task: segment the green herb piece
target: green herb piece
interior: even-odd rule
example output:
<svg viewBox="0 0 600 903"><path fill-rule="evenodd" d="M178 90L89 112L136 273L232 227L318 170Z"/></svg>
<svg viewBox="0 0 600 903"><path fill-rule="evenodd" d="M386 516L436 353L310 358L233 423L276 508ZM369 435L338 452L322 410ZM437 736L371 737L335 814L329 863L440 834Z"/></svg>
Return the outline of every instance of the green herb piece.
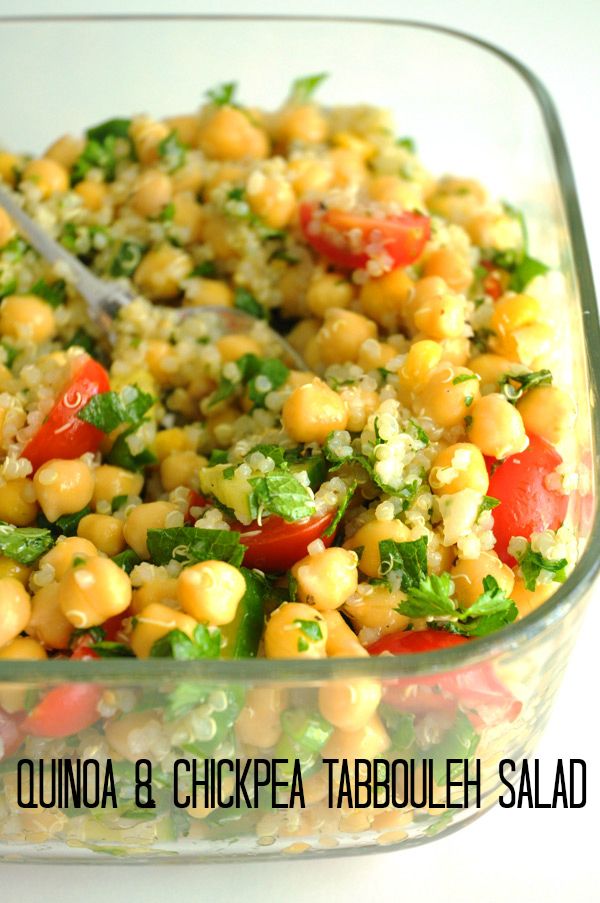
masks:
<svg viewBox="0 0 600 903"><path fill-rule="evenodd" d="M318 88L328 77L328 73L319 73L296 79L292 84L289 95L289 102L296 104L304 104L310 101Z"/></svg>
<svg viewBox="0 0 600 903"><path fill-rule="evenodd" d="M312 712L303 708L298 709L288 709L281 715L281 726L284 733L297 748L314 753L319 753L329 739L333 731L333 726L317 712Z"/></svg>
<svg viewBox="0 0 600 903"><path fill-rule="evenodd" d="M472 338L472 342L480 353L486 353L488 346L488 339L496 335L495 331L487 327L482 327L475 330Z"/></svg>
<svg viewBox="0 0 600 903"><path fill-rule="evenodd" d="M114 658L135 657L133 651L128 645L119 642L103 640L93 644L90 648L102 658Z"/></svg>
<svg viewBox="0 0 600 903"><path fill-rule="evenodd" d="M416 143L413 138L408 136L397 138L395 144L409 151L412 154L416 154Z"/></svg>
<svg viewBox="0 0 600 903"><path fill-rule="evenodd" d="M46 301L51 307L55 309L65 303L66 299L66 283L62 278L51 283L46 282L44 279L40 279L31 287L30 292Z"/></svg>
<svg viewBox="0 0 600 903"><path fill-rule="evenodd" d="M218 271L215 262L211 260L206 260L196 265L190 273L188 278L195 277L207 278L209 279L218 277Z"/></svg>
<svg viewBox="0 0 600 903"><path fill-rule="evenodd" d="M31 247L21 236L13 236L4 246L1 250L2 255L13 262L20 262ZM16 280L14 280L8 286L14 286L9 293L14 293L16 289Z"/></svg>
<svg viewBox="0 0 600 903"><path fill-rule="evenodd" d="M481 514L488 510L492 510L501 504L500 500L496 498L487 495L483 497L483 498L478 509L476 520L480 517Z"/></svg>
<svg viewBox="0 0 600 903"><path fill-rule="evenodd" d="M129 139L129 131L131 124L131 120L124 118L113 118L88 129L85 136L90 140L97 142L102 143L109 137Z"/></svg>
<svg viewBox="0 0 600 903"><path fill-rule="evenodd" d="M499 381L499 386L500 390L509 401L514 404L523 397L528 390L537 386L551 385L553 377L551 371L547 369L543 369L535 372L514 374L509 372L504 374ZM512 384L517 382L517 388Z"/></svg>
<svg viewBox="0 0 600 903"><path fill-rule="evenodd" d="M116 278L123 277L131 277L141 262L144 252L144 246L136 242L126 240L120 246L110 265L110 275Z"/></svg>
<svg viewBox="0 0 600 903"><path fill-rule="evenodd" d="M328 537L334 535L337 528L342 519L345 514L351 500L358 486L358 482L355 479L348 487L334 518L328 528L324 531L323 536Z"/></svg>
<svg viewBox="0 0 600 903"><path fill-rule="evenodd" d="M254 571L242 567L240 570L246 583L246 591L239 603L234 621L221 628L223 637L223 657L234 659L256 657L263 631L265 618L265 603L269 589L269 585L265 577Z"/></svg>
<svg viewBox="0 0 600 903"><path fill-rule="evenodd" d="M515 604L499 586L495 578L488 574L483 580L483 592L471 607L460 613L458 623L454 626L456 631L464 635L475 636L485 636L514 621L519 613Z"/></svg>
<svg viewBox="0 0 600 903"><path fill-rule="evenodd" d="M268 312L258 301L250 291L242 287L235 288L234 305L235 307L245 312L258 319L268 319Z"/></svg>
<svg viewBox="0 0 600 903"><path fill-rule="evenodd" d="M127 549L112 558L115 564L122 568L126 573L130 574L134 567L141 563L141 560L137 554L132 549Z"/></svg>
<svg viewBox="0 0 600 903"><path fill-rule="evenodd" d="M213 449L210 454L208 464L210 466L214 466L223 463L227 463L228 459L228 454L227 450L221 449Z"/></svg>
<svg viewBox="0 0 600 903"><path fill-rule="evenodd" d="M412 426L416 434L418 440L423 443L424 447L428 447L430 442L428 434L425 431L417 422L411 419L409 421L409 425Z"/></svg>
<svg viewBox="0 0 600 903"><path fill-rule="evenodd" d="M6 340L0 341L0 346L4 349L5 353L5 364L8 369L11 369L16 359L21 352Z"/></svg>
<svg viewBox="0 0 600 903"><path fill-rule="evenodd" d="M509 288L516 292L522 292L533 279L548 272L550 268L542 262L532 257L526 255L517 265L511 276L509 284Z"/></svg>
<svg viewBox="0 0 600 903"><path fill-rule="evenodd" d="M61 516L54 522L50 522L42 513L38 514L37 521L38 527L49 530L56 536L62 535L70 537L77 535L78 526L81 520L86 516L92 512L89 504L78 512Z"/></svg>
<svg viewBox="0 0 600 903"><path fill-rule="evenodd" d="M553 574L553 578L556 582L563 583L566 579L566 568L568 564L567 559L563 558L556 560L552 560L547 558L540 553L532 550L531 545L528 544L524 554L520 556L519 562L526 588L530 591L534 591L536 587L538 579L542 571Z"/></svg>
<svg viewBox="0 0 600 903"><path fill-rule="evenodd" d="M77 628L73 630L69 641L69 645L71 648L75 645L77 641L83 637L90 639L95 643L99 643L105 639L106 633L104 629L101 626L97 625L96 626L85 628Z"/></svg>
<svg viewBox="0 0 600 903"><path fill-rule="evenodd" d="M169 202L161 211L158 216L158 221L163 223L167 223L173 221L175 213L175 206L173 202Z"/></svg>
<svg viewBox="0 0 600 903"><path fill-rule="evenodd" d="M448 760L461 760L465 759L470 760L475 754L480 738L474 729L468 717L462 712L458 710L454 724L445 734L440 742L429 748L427 755L433 759L433 768L435 781L439 785L445 784L447 779ZM457 774L461 767L457 765Z"/></svg>
<svg viewBox="0 0 600 903"><path fill-rule="evenodd" d="M287 379L289 375L289 368L278 359L261 359L257 355L250 353L243 355L235 362L240 375L240 382L235 382L222 375L219 384L212 397L209 406L212 407L233 395L237 390L239 386L248 385L250 398L254 403L254 407L263 407L266 396L269 392L280 387ZM269 380L271 387L267 390L257 387L256 380L262 376Z"/></svg>
<svg viewBox="0 0 600 903"><path fill-rule="evenodd" d="M97 342L83 327L79 327L66 344L66 348L77 346L83 349L91 356L97 359Z"/></svg>
<svg viewBox="0 0 600 903"><path fill-rule="evenodd" d="M228 82L217 86L214 88L206 91L205 96L210 103L216 106L234 105L234 98L237 88L237 82Z"/></svg>
<svg viewBox="0 0 600 903"><path fill-rule="evenodd" d="M479 380L480 377L474 373L467 374L461 374L452 379L452 385L457 385L465 382L471 380Z"/></svg>
<svg viewBox="0 0 600 903"><path fill-rule="evenodd" d="M46 529L27 527L18 528L10 524L0 521L0 552L7 557L24 565L32 564L54 545L54 538L50 530Z"/></svg>
<svg viewBox="0 0 600 903"><path fill-rule="evenodd" d="M281 387L287 381L289 374L289 368L280 360L275 358L265 360L261 363L260 372L248 381L248 394L250 399L253 403L255 408L261 408L265 407L265 399L269 393ZM270 388L266 389L258 386L258 379L265 378L270 382Z"/></svg>
<svg viewBox="0 0 600 903"><path fill-rule="evenodd" d="M379 713L383 720L390 739L390 748L395 752L405 752L411 749L415 742L415 731L414 727L415 715L413 714L400 712L392 706L383 702L379 709Z"/></svg>
<svg viewBox="0 0 600 903"><path fill-rule="evenodd" d="M215 530L184 526L149 530L147 534L147 543L152 562L157 565L167 565L172 559L187 564L191 564L207 560L219 560L227 562L237 567L242 563L246 547L240 543L240 532L228 530Z"/></svg>
<svg viewBox="0 0 600 903"><path fill-rule="evenodd" d="M129 496L125 494L114 496L111 502L111 512L113 513L119 510L126 503Z"/></svg>
<svg viewBox="0 0 600 903"><path fill-rule="evenodd" d="M145 448L139 453L134 455L131 451L127 440L142 424L137 422L118 435L109 453L106 457L106 463L129 470L133 472L138 472L144 470L144 468L157 462L157 456L149 449Z"/></svg>
<svg viewBox="0 0 600 903"><path fill-rule="evenodd" d="M99 169L103 174L106 181L110 182L115 180L117 160L115 151L116 139L115 135L109 134L101 141L92 139L87 141L83 151L72 167L71 174L71 182L73 186L86 178L91 169Z"/></svg>
<svg viewBox="0 0 600 903"><path fill-rule="evenodd" d="M298 582L290 570L288 574L288 601L293 602L297 601L298 586Z"/></svg>
<svg viewBox="0 0 600 903"><path fill-rule="evenodd" d="M110 433L123 423L140 424L144 416L157 400L152 395L144 392L135 386L127 386L119 393L112 391L96 394L78 413L78 418L90 424L105 433Z"/></svg>
<svg viewBox="0 0 600 903"><path fill-rule="evenodd" d="M209 658L217 658L220 652L221 640L221 634L219 628L210 628L200 623L194 630L192 639L180 630L174 629L153 643L149 657L170 658L181 661L199 660Z"/></svg>
<svg viewBox="0 0 600 903"><path fill-rule="evenodd" d="M323 638L321 627L319 622L317 621L301 619L295 619L293 622L294 626L297 626L305 638L312 643L317 642Z"/></svg>
<svg viewBox="0 0 600 903"><path fill-rule="evenodd" d="M168 172L173 173L179 169L185 164L187 156L186 146L180 140L175 130L173 130L161 141L159 142L158 151L159 156L166 166Z"/></svg>
<svg viewBox="0 0 600 903"><path fill-rule="evenodd" d="M387 577L393 572L399 575L401 587L405 592L410 589L419 587L427 574L427 537L423 536L414 541L404 542L397 542L390 539L379 542L380 562L380 574Z"/></svg>
<svg viewBox="0 0 600 903"><path fill-rule="evenodd" d="M406 590L408 598L399 604L397 611L410 618L433 618L455 616L456 608L451 598L454 591L454 585L448 573L444 573L438 576L434 574L421 578L418 586L408 586Z"/></svg>
<svg viewBox="0 0 600 903"><path fill-rule="evenodd" d="M14 278L9 281L0 287L0 300L8 296L17 292L18 285L17 280ZM6 247L0 250L0 253L3 253Z"/></svg>
<svg viewBox="0 0 600 903"><path fill-rule="evenodd" d="M258 452L273 460L277 468L281 468L285 469L287 467L286 452L281 446L259 443L251 448L246 458L252 454Z"/></svg>
<svg viewBox="0 0 600 903"><path fill-rule="evenodd" d="M253 491L248 498L251 517L255 518L265 514L272 514L277 515L289 522L297 521L315 514L315 504L311 493L308 488L303 485L289 472L275 470L263 476L248 479Z"/></svg>
<svg viewBox="0 0 600 903"><path fill-rule="evenodd" d="M470 415L466 415L464 419L465 427L467 429L469 429L472 424L474 418Z"/></svg>

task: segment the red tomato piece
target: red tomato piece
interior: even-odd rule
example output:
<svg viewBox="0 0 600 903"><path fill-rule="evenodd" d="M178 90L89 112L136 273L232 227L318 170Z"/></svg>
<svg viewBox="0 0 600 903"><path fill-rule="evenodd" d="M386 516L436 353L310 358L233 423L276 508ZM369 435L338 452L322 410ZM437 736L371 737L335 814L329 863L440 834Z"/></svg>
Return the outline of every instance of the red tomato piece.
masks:
<svg viewBox="0 0 600 903"><path fill-rule="evenodd" d="M21 744L23 740L23 736L18 718L0 709L0 761L14 754Z"/></svg>
<svg viewBox="0 0 600 903"><path fill-rule="evenodd" d="M247 548L243 563L246 567L257 568L266 572L282 572L288 569L307 554L307 546L319 537L327 548L334 540L334 534L327 536L322 535L334 518L335 512L331 511L322 515L316 516L301 524L289 523L276 516L268 516L260 526L255 522L249 525L233 524L232 528L241 532L240 540Z"/></svg>
<svg viewBox="0 0 600 903"><path fill-rule="evenodd" d="M188 525L193 523L197 518L193 517L190 512L193 507L202 508L210 504L210 502L203 496L194 490L189 490L187 510L185 516L185 520Z"/></svg>
<svg viewBox="0 0 600 903"><path fill-rule="evenodd" d="M102 694L101 687L87 682L61 685L49 691L26 717L22 725L22 732L36 736L50 738L66 737L84 730L96 722L100 717L97 706ZM90 650L83 648L80 654L74 654L71 658L90 658Z"/></svg>
<svg viewBox="0 0 600 903"><path fill-rule="evenodd" d="M489 272L482 281L482 285L484 292L495 300L498 300L505 291L505 286L502 277L502 271L497 268L491 261L484 261L480 264Z"/></svg>
<svg viewBox="0 0 600 903"><path fill-rule="evenodd" d="M378 640L366 647L368 652L372 655L378 655L384 652L395 655L425 653L462 645L469 641L466 637L444 631L427 629L422 631L400 631L383 636ZM435 678L431 679L435 682Z"/></svg>
<svg viewBox="0 0 600 903"><path fill-rule="evenodd" d="M57 399L44 422L24 449L22 456L29 459L35 471L47 461L53 458L74 459L87 452L95 452L99 447L104 435L100 430L77 417L77 413L84 407L93 396L108 391L110 387L108 374L102 365L87 355L81 355L74 363L71 377Z"/></svg>
<svg viewBox="0 0 600 903"><path fill-rule="evenodd" d="M494 529L496 540L495 550L502 561L513 567L516 563L515 559L508 552L508 544L513 536L522 536L529 540L532 533L549 529L556 530L564 521L568 505L568 496L548 488L545 479L563 462L560 454L544 438L531 434L529 438L529 445L524 451L511 456L500 462L488 457L486 461L490 475L488 495L498 499L502 503L493 509Z"/></svg>
<svg viewBox="0 0 600 903"><path fill-rule="evenodd" d="M306 202L300 205L299 216L300 224L304 237L314 250L342 269L353 269L365 267L369 260L378 257L379 253L386 253L392 261L391 269L412 264L421 254L430 235L430 219L420 214L406 212L384 218L370 217L359 213L334 209L324 209L312 203ZM370 245L377 249L371 253Z"/></svg>

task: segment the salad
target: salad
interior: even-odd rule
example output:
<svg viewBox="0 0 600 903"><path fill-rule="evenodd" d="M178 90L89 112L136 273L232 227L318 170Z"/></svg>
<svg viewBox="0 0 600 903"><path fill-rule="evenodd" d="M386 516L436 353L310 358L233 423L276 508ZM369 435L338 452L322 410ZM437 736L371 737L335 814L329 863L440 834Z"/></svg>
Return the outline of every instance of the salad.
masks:
<svg viewBox="0 0 600 903"><path fill-rule="evenodd" d="M121 280L139 296L117 318L114 349L88 315L67 266L46 264L0 211L0 659L167 658L181 660L265 657L274 660L409 654L469 643L506 626L545 602L575 564L578 543L569 523L569 497L582 486L571 445L576 408L567 384L555 375L561 340L547 290L548 266L530 255L524 216L471 178L430 175L410 138L398 136L388 112L368 106L324 107L315 100L323 75L298 79L275 113L243 106L233 82L208 91L199 112L158 120L145 115L114 119L89 128L84 136L62 136L40 158L0 151L0 176L32 217L99 276ZM216 689L176 690L166 709L92 684L63 684L32 698L13 690L0 697L0 760L82 736L101 755L166 759L181 747L205 756L236 738L236 749L275 749L316 766L323 751L361 749L366 756L445 745L473 753L481 731L515 719L522 706L484 666L415 688L364 679L321 687L313 711L293 707L284 690L255 688L218 697ZM215 305L240 309L254 317L248 331L218 334L201 315L178 319L177 308ZM436 703L438 723L433 731L419 730L420 719ZM303 367L289 360L273 329L302 357ZM201 820L214 811L188 812Z"/></svg>

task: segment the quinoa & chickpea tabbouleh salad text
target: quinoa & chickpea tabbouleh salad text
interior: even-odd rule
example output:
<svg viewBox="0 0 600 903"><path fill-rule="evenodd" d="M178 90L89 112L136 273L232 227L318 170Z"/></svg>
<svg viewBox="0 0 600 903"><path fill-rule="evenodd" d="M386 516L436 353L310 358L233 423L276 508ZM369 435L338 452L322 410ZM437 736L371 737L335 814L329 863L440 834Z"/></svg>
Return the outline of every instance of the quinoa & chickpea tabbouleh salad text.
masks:
<svg viewBox="0 0 600 903"><path fill-rule="evenodd" d="M139 295L119 314L112 351L78 295L68 266L46 264L0 210L0 659L235 658L301 659L407 654L469 643L525 616L549 597L577 561L577 541L568 519L570 494L586 480L571 447L576 404L560 372L560 319L546 266L529 254L524 216L470 178L432 176L419 160L412 139L398 136L388 112L370 106L324 107L315 100L322 75L297 79L285 103L275 112L244 107L233 83L212 89L198 113L157 120L144 115L107 121L78 136L62 136L39 158L1 151L0 176L29 215L100 277L122 280ZM0 735L6 755L32 737L64 737L86 730L103 714L99 687L90 685L87 695L0 699ZM374 717L382 696L377 681L364 681L351 699L339 684L322 688L318 700L324 743L333 729L356 733ZM179 306L237 307L255 318L250 329L214 337L202 317L177 318ZM303 368L288 362L271 329L281 333L306 363ZM243 708L235 730L251 744L257 728ZM261 729L276 742L281 732L265 720ZM390 726L378 721L377 750Z"/></svg>

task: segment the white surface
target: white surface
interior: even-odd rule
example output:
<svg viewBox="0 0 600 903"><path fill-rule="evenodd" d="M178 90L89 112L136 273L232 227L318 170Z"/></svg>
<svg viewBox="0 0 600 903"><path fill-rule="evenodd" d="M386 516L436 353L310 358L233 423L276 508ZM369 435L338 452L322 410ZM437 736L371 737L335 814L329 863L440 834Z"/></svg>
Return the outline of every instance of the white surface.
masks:
<svg viewBox="0 0 600 903"><path fill-rule="evenodd" d="M177 901L284 901L376 900L381 901L438 899L444 903L549 902L570 900L585 903L599 898L600 869L596 838L600 797L600 765L597 690L598 637L600 633L600 591L590 607L547 731L538 750L543 773L549 776L558 758L584 758L588 766L588 805L582 810L493 810L469 828L430 846L372 857L316 862L291 861L230 866L170 867L46 867L0 866L1 899L80 901ZM600 285L600 195L598 174L599 136L596 95L600 79L597 48L600 41L600 4L595 0L501 0L420 0L419 6L407 0L373 0L367 5L351 0L310 2L221 2L217 5L197 0L108 0L104 2L19 0L20 14L116 12L285 12L387 16L437 22L467 31L498 44L525 61L542 78L557 103L572 157L597 284ZM0 15L16 14L15 0L0 0Z"/></svg>

